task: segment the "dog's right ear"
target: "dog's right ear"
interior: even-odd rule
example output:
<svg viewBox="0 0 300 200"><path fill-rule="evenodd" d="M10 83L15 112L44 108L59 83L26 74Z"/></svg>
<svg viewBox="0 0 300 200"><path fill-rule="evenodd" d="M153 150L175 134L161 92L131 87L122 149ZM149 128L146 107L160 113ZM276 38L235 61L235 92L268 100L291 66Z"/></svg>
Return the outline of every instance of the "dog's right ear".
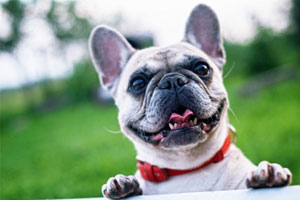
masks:
<svg viewBox="0 0 300 200"><path fill-rule="evenodd" d="M102 87L106 89L111 95L114 95L118 81L119 77L129 58L135 51L125 38L117 31L105 25L101 25L94 28L90 36L89 43L89 48L93 63L96 70L98 72Z"/></svg>

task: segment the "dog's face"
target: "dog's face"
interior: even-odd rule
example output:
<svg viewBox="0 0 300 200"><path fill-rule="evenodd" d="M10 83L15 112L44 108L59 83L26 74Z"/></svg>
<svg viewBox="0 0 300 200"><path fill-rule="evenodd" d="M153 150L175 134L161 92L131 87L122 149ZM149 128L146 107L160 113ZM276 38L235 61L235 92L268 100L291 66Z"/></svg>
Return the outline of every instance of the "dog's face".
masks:
<svg viewBox="0 0 300 200"><path fill-rule="evenodd" d="M119 109L119 120L121 128L133 142L164 150L171 149L190 149L206 141L209 136L217 129L226 114L227 108L227 94L222 82L222 69L225 59L217 17L209 7L200 4L193 11L187 23L184 40L176 44L165 47L154 47L137 51L132 48L121 34L105 26L99 26L93 30L90 40L90 49L94 64L98 72L103 87L111 92Z"/></svg>

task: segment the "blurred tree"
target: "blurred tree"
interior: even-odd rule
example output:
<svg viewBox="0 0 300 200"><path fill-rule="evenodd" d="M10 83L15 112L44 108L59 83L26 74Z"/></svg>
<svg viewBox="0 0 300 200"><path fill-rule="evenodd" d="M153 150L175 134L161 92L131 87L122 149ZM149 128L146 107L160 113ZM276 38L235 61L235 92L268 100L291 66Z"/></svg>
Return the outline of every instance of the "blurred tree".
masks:
<svg viewBox="0 0 300 200"><path fill-rule="evenodd" d="M82 39L87 40L89 35L92 28L92 26L86 18L79 17L76 12L75 9L75 1L70 1L66 3L58 3L57 1L53 1L51 2L51 6L50 8L46 14L46 19L50 25L57 39L61 41L62 42L71 42L78 39Z"/></svg>
<svg viewBox="0 0 300 200"><path fill-rule="evenodd" d="M22 33L20 29L20 25L24 17L24 13L27 6L18 0L9 0L1 5L4 10L6 11L10 18L11 19L10 28L11 31L9 36L6 38L0 38L0 51L7 51L11 52L21 39L22 35Z"/></svg>
<svg viewBox="0 0 300 200"><path fill-rule="evenodd" d="M297 42L298 45L300 45L300 1L298 0L293 0L291 1L292 5L290 13L290 27L292 30L293 40Z"/></svg>
<svg viewBox="0 0 300 200"><path fill-rule="evenodd" d="M86 49L88 37L92 28L92 26L89 21L85 18L78 16L75 9L76 1L59 2L52 0L51 3L50 9L46 12L45 19L50 26L61 48L59 49L62 53L62 56L66 52L66 48L68 44L75 43L80 43ZM66 97L73 102L81 101L87 98L92 93L91 90L95 88L90 83L92 80L94 85L98 83L95 79L91 78L92 74L88 72L93 71L93 67L89 61L88 63L85 59L74 65L74 70L72 76L66 79L64 96L68 96ZM51 91L51 84L47 84L49 88L44 88L45 95L52 99L53 94L46 91Z"/></svg>
<svg viewBox="0 0 300 200"><path fill-rule="evenodd" d="M248 46L249 50L248 51L247 59L245 61L249 65L248 70L251 74L257 74L274 68L278 66L279 65L278 58L276 50L276 45L274 45L275 40L274 39L275 35L273 31L270 29L260 26L259 25L258 30L258 31L256 35L252 41Z"/></svg>
<svg viewBox="0 0 300 200"><path fill-rule="evenodd" d="M9 35L5 38L0 38L0 51L5 51L12 55L18 63L18 56L16 51L14 51L18 46L23 38L22 29L22 24L31 18L39 18L47 22L51 29L53 34L56 39L56 43L59 47L56 51L60 51L60 55L64 58L67 51L68 45L76 44L86 48L89 34L92 28L92 26L87 19L78 15L75 8L76 2L74 1L59 2L54 0L50 0L50 5L48 9L40 10L39 15L35 15L30 12L39 2L35 0L23 2L20 0L8 0L0 5L8 16L9 22ZM52 106L56 104L55 101L60 105L61 99L68 99L72 101L77 101L82 100L85 93L89 93L92 91L82 91L87 89L84 84L81 85L76 83L83 83L84 81L95 80L94 84L98 86L98 81L90 77L91 73L83 73L86 71L92 71L93 69L92 64L79 64L74 66L74 76L63 81L52 80L52 79L41 80L38 84L32 83L28 79L26 70L20 62L16 67L20 67L18 71L25 80L28 80L26 84L22 85L19 90L22 95L22 99L26 108L23 109L24 112L31 112L36 110L35 108L47 107L48 106L38 105L42 102L35 100L38 98L44 99L43 104ZM57 83L64 85L57 91ZM40 91L38 97L35 93L36 90ZM66 86L69 84L68 81L70 82L70 86Z"/></svg>
<svg viewBox="0 0 300 200"><path fill-rule="evenodd" d="M94 69L90 60L85 59L75 65L73 75L68 78L67 81L66 85L66 89L69 94L69 96L72 100L73 102L75 101L79 101L88 100L93 94L93 93L99 85L99 82L97 74Z"/></svg>

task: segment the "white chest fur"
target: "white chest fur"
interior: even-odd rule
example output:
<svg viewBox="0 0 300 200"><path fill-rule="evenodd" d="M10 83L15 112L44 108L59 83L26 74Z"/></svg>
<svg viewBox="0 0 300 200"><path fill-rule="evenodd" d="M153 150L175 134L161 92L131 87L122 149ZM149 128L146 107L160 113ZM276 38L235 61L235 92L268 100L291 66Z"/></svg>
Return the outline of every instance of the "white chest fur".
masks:
<svg viewBox="0 0 300 200"><path fill-rule="evenodd" d="M194 172L172 177L167 180L163 182L157 183L150 182L143 179L138 171L135 175L139 182L144 194L163 194L173 192L171 193L194 192L205 191L224 190L241 189L246 188L246 177L248 173L255 169L256 166L252 164L233 143L225 156L224 160L218 163L214 163L202 169L198 170Z"/></svg>

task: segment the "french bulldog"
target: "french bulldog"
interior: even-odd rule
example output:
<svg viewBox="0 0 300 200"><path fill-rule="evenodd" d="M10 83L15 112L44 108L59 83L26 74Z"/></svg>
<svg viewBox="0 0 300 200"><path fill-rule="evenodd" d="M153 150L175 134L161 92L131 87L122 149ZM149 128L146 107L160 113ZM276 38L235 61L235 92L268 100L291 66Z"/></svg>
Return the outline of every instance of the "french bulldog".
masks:
<svg viewBox="0 0 300 200"><path fill-rule="evenodd" d="M231 190L247 188L256 188L285 186L291 183L292 177L289 169L263 161L256 166L244 156L242 152L231 142L227 110L229 106L228 96L222 80L222 68L225 63L225 54L222 42L219 23L215 12L208 6L201 4L194 8L187 21L183 40L175 44L162 47L152 47L141 50L134 49L119 32L105 25L100 25L93 29L89 42L89 48L93 63L98 74L102 85L112 96L119 110L118 119L122 131L133 143L136 149L139 169L134 176L118 175L109 179L107 183L102 187L102 192L105 197L115 199L136 195L140 195L222 190Z"/></svg>

